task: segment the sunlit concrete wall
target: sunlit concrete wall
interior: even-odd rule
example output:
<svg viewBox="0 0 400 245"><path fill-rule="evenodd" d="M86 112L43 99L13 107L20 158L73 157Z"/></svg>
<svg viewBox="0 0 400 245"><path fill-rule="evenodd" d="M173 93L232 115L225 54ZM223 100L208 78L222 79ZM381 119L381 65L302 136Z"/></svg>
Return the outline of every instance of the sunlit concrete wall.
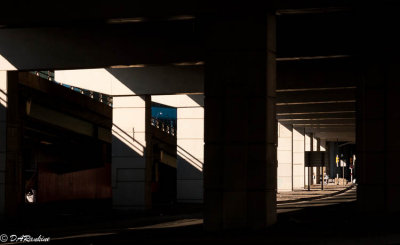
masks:
<svg viewBox="0 0 400 245"><path fill-rule="evenodd" d="M303 189L305 185L304 186L305 176L304 159L305 139L304 128L300 127L294 127L293 130L293 189Z"/></svg>
<svg viewBox="0 0 400 245"><path fill-rule="evenodd" d="M152 101L178 108L177 109L177 187L177 198L178 202L193 203L199 203L203 202L203 175L202 171L204 160L204 95L168 95L166 96L152 96Z"/></svg>
<svg viewBox="0 0 400 245"><path fill-rule="evenodd" d="M6 71L0 71L0 219L4 215L5 203L5 174L6 154L6 118L7 96L7 75Z"/></svg>
<svg viewBox="0 0 400 245"><path fill-rule="evenodd" d="M291 191L295 189L303 189L305 185L306 177L307 172L305 171L304 164L304 156L305 144L310 144L308 136L308 142L305 142L306 138L303 127L294 127L291 125L284 125L278 122L278 147L277 151L278 163L278 177L277 181L278 191Z"/></svg>
<svg viewBox="0 0 400 245"><path fill-rule="evenodd" d="M139 97L128 97L115 97L113 102L112 153L112 174L113 206L119 208L131 208L133 207L140 208L145 206L145 174L146 168L145 149L146 145L145 134L145 112L146 114L145 101Z"/></svg>
<svg viewBox="0 0 400 245"><path fill-rule="evenodd" d="M292 142L293 144L293 134L292 125L284 125L278 122L278 145L277 152L278 166L278 170L277 181L278 191L293 191L293 161L292 157L293 147Z"/></svg>

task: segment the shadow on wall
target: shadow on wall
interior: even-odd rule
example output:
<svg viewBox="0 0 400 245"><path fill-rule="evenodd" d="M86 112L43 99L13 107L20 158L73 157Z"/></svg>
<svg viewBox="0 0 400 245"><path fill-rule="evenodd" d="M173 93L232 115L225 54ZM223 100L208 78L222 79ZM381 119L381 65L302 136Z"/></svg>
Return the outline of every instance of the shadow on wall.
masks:
<svg viewBox="0 0 400 245"><path fill-rule="evenodd" d="M135 208L133 207L143 208L145 204L145 159L128 145L113 135L112 140L112 153L113 151L111 170L112 168L112 178L111 176L112 184L113 206L117 208Z"/></svg>
<svg viewBox="0 0 400 245"><path fill-rule="evenodd" d="M104 69L112 75L119 81L136 94L153 94L151 95L162 94L193 93L195 92L202 93L204 84L203 77L203 67L199 66L148 66L150 67L123 69ZM133 82L132 76L135 78ZM199 102L194 99L194 101ZM139 81L141 82L134 82Z"/></svg>
<svg viewBox="0 0 400 245"><path fill-rule="evenodd" d="M177 198L178 202L189 203L203 203L203 182L202 163L198 160L191 159L184 157L178 153L177 162ZM181 151L178 148L178 152Z"/></svg>
<svg viewBox="0 0 400 245"><path fill-rule="evenodd" d="M134 208L136 207L140 209L144 208L145 204L145 174L146 166L145 153L146 147L135 139L135 138L113 123L112 135L112 174L113 206L117 208Z"/></svg>
<svg viewBox="0 0 400 245"><path fill-rule="evenodd" d="M188 163L196 169L201 172L202 172L203 166L203 162L198 159L191 154L187 151L181 147L179 146L177 146L177 150L178 156L180 156L182 160L186 161Z"/></svg>
<svg viewBox="0 0 400 245"><path fill-rule="evenodd" d="M124 142L125 145L136 152L138 155L143 156L144 156L145 148L145 146L138 141L128 133L115 124L113 122L112 134L122 142Z"/></svg>
<svg viewBox="0 0 400 245"><path fill-rule="evenodd" d="M199 106L204 107L204 94L188 94L187 96L199 105Z"/></svg>
<svg viewBox="0 0 400 245"><path fill-rule="evenodd" d="M278 191L291 191L293 188L293 168L292 145L292 137L293 133L291 125L279 123L277 128L278 132L277 160L278 161L277 176L277 185Z"/></svg>

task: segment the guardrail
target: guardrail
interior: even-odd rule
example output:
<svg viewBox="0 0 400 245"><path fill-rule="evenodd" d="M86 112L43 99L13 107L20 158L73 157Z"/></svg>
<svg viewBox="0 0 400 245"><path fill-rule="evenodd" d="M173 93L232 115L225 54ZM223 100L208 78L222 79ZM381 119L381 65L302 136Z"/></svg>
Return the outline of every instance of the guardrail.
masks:
<svg viewBox="0 0 400 245"><path fill-rule="evenodd" d="M102 94L97 92L88 90L57 82L54 78L54 72L50 71L34 71L30 72L42 78L53 82L70 89L76 92L80 93L98 101L108 105L108 106L112 107L112 103L113 101L112 96L106 94ZM173 136L177 135L176 134L176 120L161 119L155 118L151 118L151 125L164 132Z"/></svg>
<svg viewBox="0 0 400 245"><path fill-rule="evenodd" d="M151 118L151 125L173 136L175 136L176 132L175 126L174 128L175 122L174 120L167 120L163 119Z"/></svg>
<svg viewBox="0 0 400 245"><path fill-rule="evenodd" d="M50 71L34 71L30 73L32 73L42 78L53 82L70 89L76 92L80 93L98 101L112 107L112 103L113 101L112 96L85 89L80 88L57 82L54 78L54 72Z"/></svg>

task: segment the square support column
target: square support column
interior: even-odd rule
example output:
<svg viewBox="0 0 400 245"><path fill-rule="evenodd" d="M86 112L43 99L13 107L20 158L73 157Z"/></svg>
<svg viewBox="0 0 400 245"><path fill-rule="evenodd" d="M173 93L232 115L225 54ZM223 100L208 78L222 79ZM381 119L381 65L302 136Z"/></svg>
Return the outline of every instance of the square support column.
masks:
<svg viewBox="0 0 400 245"><path fill-rule="evenodd" d="M275 59L275 14L253 13L253 15L220 15L214 18L210 17L207 26L206 55L205 62L205 130L204 199L205 203L204 224L206 230L214 231L240 228L261 229L276 222L276 194L277 172L276 148L277 138L277 128L275 105L276 70Z"/></svg>
<svg viewBox="0 0 400 245"><path fill-rule="evenodd" d="M292 125L285 125L278 122L278 138L277 157L278 165L277 182L277 186L278 192L283 191L293 191L293 130Z"/></svg>
<svg viewBox="0 0 400 245"><path fill-rule="evenodd" d="M356 136L357 158L356 169L358 178L357 179L358 184L357 193L359 208L362 212L374 214L400 212L400 186L399 179L400 167L398 159L398 154L400 146L400 130L399 126L400 122L400 110L398 106L398 92L400 88L399 79L399 64L390 63L390 60L385 59L385 63L364 63L362 79L358 87L357 120L357 138Z"/></svg>
<svg viewBox="0 0 400 245"><path fill-rule="evenodd" d="M317 146L317 139L315 138L313 133L305 133L305 141L304 139L305 147L305 151L317 151L318 147ZM316 177L316 171L317 167L305 167L305 186L309 186L309 178L311 185L316 184L316 180L315 175Z"/></svg>
<svg viewBox="0 0 400 245"><path fill-rule="evenodd" d="M113 135L112 142L112 178L113 208L120 209L136 209L141 210L151 207L151 192L150 188L152 151L151 146L148 142L150 139L149 134L149 128L151 112L149 96L121 96L113 98L113 126L112 131Z"/></svg>
<svg viewBox="0 0 400 245"><path fill-rule="evenodd" d="M6 146L1 148L5 150L5 182L4 180L5 188L5 211L6 217L13 221L17 219L19 215L23 215L20 211L22 210L24 202L24 188L22 178L22 130L21 113L18 95L18 85L19 79L17 71L8 71L6 75L7 85L7 103L6 118L7 116L6 125Z"/></svg>
<svg viewBox="0 0 400 245"><path fill-rule="evenodd" d="M304 151L311 151L312 147L311 146L311 138L309 133L305 133L305 128L304 131ZM305 167L304 170L304 177L305 175L304 184L304 188L308 188L309 184L310 174L310 167ZM312 182L312 177L311 180Z"/></svg>
<svg viewBox="0 0 400 245"><path fill-rule="evenodd" d="M305 139L304 128L300 127L293 127L293 131L292 129L293 134L292 143L293 149L292 153L293 155L292 160L293 158L293 189L304 189L305 174L304 169L305 165L304 160L304 149Z"/></svg>
<svg viewBox="0 0 400 245"><path fill-rule="evenodd" d="M319 151L318 139L314 136L314 133L312 133L311 136L311 151ZM312 167L312 184L317 184L317 167Z"/></svg>
<svg viewBox="0 0 400 245"><path fill-rule="evenodd" d="M304 189L305 183L305 177L306 173L304 170L305 165L304 162L304 155L305 147L304 149L305 139L304 128L300 127L293 127L293 125L284 125L278 122L278 146L277 150L278 166L278 180L277 184L278 188L278 191L291 191L295 189Z"/></svg>
<svg viewBox="0 0 400 245"><path fill-rule="evenodd" d="M7 103L7 71L0 71L0 221L2 220L5 214L5 178L6 174L5 170L6 164L6 131L7 123L6 119Z"/></svg>
<svg viewBox="0 0 400 245"><path fill-rule="evenodd" d="M204 149L204 95L192 95L190 96L184 95L188 98L196 98L197 105L190 104L186 107L182 102L181 108L177 108L177 171L177 201L181 203L203 203L203 179Z"/></svg>
<svg viewBox="0 0 400 245"><path fill-rule="evenodd" d="M321 167L315 167L316 172L315 177L316 175L316 184L321 184ZM318 137L317 140L317 152L320 152L322 147L321 146L321 141Z"/></svg>
<svg viewBox="0 0 400 245"><path fill-rule="evenodd" d="M337 169L336 162L336 154L337 150L336 147L336 143L334 142L329 142L329 148L328 146L329 152L329 178L336 178Z"/></svg>

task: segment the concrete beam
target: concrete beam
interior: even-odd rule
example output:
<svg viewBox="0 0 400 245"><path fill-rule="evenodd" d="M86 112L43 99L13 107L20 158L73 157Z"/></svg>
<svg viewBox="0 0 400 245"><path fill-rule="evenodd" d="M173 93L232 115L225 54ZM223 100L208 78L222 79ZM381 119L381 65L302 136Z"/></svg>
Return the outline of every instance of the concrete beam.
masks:
<svg viewBox="0 0 400 245"><path fill-rule="evenodd" d="M308 134L313 134L317 137L326 141L348 141L355 142L355 126L320 126L316 127L305 127L305 132Z"/></svg>
<svg viewBox="0 0 400 245"><path fill-rule="evenodd" d="M28 28L0 29L0 70L35 70L58 69L93 68L123 65L152 64L167 64L185 62L197 62L202 53L197 40L193 32L193 25L166 27L163 32L160 26L150 26L146 27L133 25L123 26L109 26L69 28Z"/></svg>
<svg viewBox="0 0 400 245"><path fill-rule="evenodd" d="M344 119L348 119L355 118L355 112L335 112L331 113L318 113L296 114L297 113L291 114L277 114L277 119L281 121L285 120L296 119L323 119L327 118Z"/></svg>
<svg viewBox="0 0 400 245"><path fill-rule="evenodd" d="M347 88L325 89L299 90L291 90L287 91L283 90L277 90L277 103L289 103L310 102L333 101L342 101L355 100L356 94L356 87L345 87Z"/></svg>
<svg viewBox="0 0 400 245"><path fill-rule="evenodd" d="M22 5L12 1L2 3L2 8L7 10L0 17L0 25L24 27L29 26L47 26L56 24L59 25L61 24L68 25L76 23L84 24L88 24L96 22L103 22L110 19L130 19L134 18L138 21L169 19L173 20L174 18L193 15L200 10L198 4L188 1L175 0L157 3L157 7L155 7L154 2L140 1L127 1L115 0L111 3L108 1L98 1L94 4L90 2L74 1L70 2L62 1L55 2L49 5L44 1L40 1L33 2L26 2Z"/></svg>
<svg viewBox="0 0 400 245"><path fill-rule="evenodd" d="M346 11L317 12L311 13L304 12L304 14L284 14L278 15L277 21L278 25L277 46L278 57L294 57L324 55L351 54L355 52L355 46L356 32L354 32L356 21L354 13L346 8Z"/></svg>
<svg viewBox="0 0 400 245"><path fill-rule="evenodd" d="M348 124L355 125L355 118L348 118L344 119L342 118L338 119L334 118L326 118L322 119L282 119L278 120L281 124L285 124L286 125L290 124L299 125L316 125L337 124Z"/></svg>
<svg viewBox="0 0 400 245"><path fill-rule="evenodd" d="M346 126L342 125L343 126L317 126L309 127L311 126L305 127L305 132L308 133L327 132L355 132L355 126L349 126L351 125Z"/></svg>
<svg viewBox="0 0 400 245"><path fill-rule="evenodd" d="M338 141L336 140L343 141L350 141L355 142L355 131L350 132L346 132L342 131L343 132L315 132L316 137L323 139L327 141Z"/></svg>
<svg viewBox="0 0 400 245"><path fill-rule="evenodd" d="M331 112L353 111L355 111L355 101L353 102L337 103L333 102L331 103L309 104L301 104L281 105L277 105L277 112L278 114L285 113L310 113Z"/></svg>
<svg viewBox="0 0 400 245"><path fill-rule="evenodd" d="M157 95L163 94L168 95L182 93L202 93L204 90L204 77L203 66L146 66L148 67L125 68L92 69L72 70L55 70L55 80L65 84L115 96L125 95L125 96L146 94Z"/></svg>
<svg viewBox="0 0 400 245"><path fill-rule="evenodd" d="M283 61L277 62L277 90L289 89L320 88L345 87L355 87L358 80L357 67L353 59L347 58L339 58L335 59L327 59L305 60Z"/></svg>

